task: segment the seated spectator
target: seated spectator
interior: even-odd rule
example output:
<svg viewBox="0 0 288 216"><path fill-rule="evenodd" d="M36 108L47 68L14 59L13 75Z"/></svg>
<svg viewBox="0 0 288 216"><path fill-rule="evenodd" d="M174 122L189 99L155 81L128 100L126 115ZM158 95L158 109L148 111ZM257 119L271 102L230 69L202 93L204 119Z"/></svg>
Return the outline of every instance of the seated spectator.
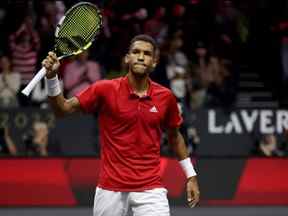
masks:
<svg viewBox="0 0 288 216"><path fill-rule="evenodd" d="M208 87L208 94L210 97L209 106L218 107L223 107L230 108L233 103L235 99L235 85L233 85L233 78L225 63L223 59L222 59L217 56L211 56L209 62L209 67L212 74L212 77L211 82Z"/></svg>
<svg viewBox="0 0 288 216"><path fill-rule="evenodd" d="M46 123L37 121L33 123L31 132L27 134L25 134L23 138L26 149L26 151L27 155L32 156L48 156L48 148L47 150L48 144L48 128Z"/></svg>
<svg viewBox="0 0 288 216"><path fill-rule="evenodd" d="M274 134L264 134L259 141L259 142L256 143L256 148L251 153L257 156L269 157L274 156L284 156L284 152L281 150L280 150L278 145L277 138Z"/></svg>
<svg viewBox="0 0 288 216"><path fill-rule="evenodd" d="M87 50L78 56L76 60L66 65L66 68L64 69L63 76L64 87L65 93L67 97L71 97L82 90L87 87L94 82L101 79L101 66L96 62L91 60L87 60L89 55Z"/></svg>
<svg viewBox="0 0 288 216"><path fill-rule="evenodd" d="M206 104L207 100L207 90L209 86L212 82L213 80L213 76L209 62L210 56L207 48L203 42L199 41L194 51L194 56L192 56L192 61L191 70L189 76L188 87L189 97L188 99L190 108L194 110L195 110L202 107Z"/></svg>
<svg viewBox="0 0 288 216"><path fill-rule="evenodd" d="M0 130L0 155L5 156L11 155L15 155L17 154L17 150L16 146L13 141L10 135L8 127L1 127Z"/></svg>
<svg viewBox="0 0 288 216"><path fill-rule="evenodd" d="M168 27L167 23L165 23L164 19L166 11L165 7L160 6L160 7L156 9L155 14L149 19L145 22L144 27L144 33L149 35L154 38L155 38L158 43L158 44L162 44L164 41L164 39L167 35Z"/></svg>
<svg viewBox="0 0 288 216"><path fill-rule="evenodd" d="M158 65L155 70L151 75L151 79L171 89L177 98L181 100L185 97L186 93L186 89L185 80L187 73L188 60L185 54L181 49L183 45L182 35L184 35L180 29L175 32L171 33L170 37L166 39L165 43L162 48L161 52L160 60Z"/></svg>
<svg viewBox="0 0 288 216"><path fill-rule="evenodd" d="M2 56L0 59L0 66L1 70L0 79L0 107L5 108L19 107L18 106L18 101L17 94L20 88L20 74L12 70L11 65L10 59L6 56Z"/></svg>

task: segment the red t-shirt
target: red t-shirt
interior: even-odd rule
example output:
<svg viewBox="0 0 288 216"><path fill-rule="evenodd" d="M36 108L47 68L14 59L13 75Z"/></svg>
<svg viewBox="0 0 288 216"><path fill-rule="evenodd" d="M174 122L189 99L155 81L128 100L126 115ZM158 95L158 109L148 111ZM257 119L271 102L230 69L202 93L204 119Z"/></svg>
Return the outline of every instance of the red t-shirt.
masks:
<svg viewBox="0 0 288 216"><path fill-rule="evenodd" d="M88 113L99 112L100 139L101 147L101 166L98 186L104 189L115 191L141 191L158 187L162 187L160 173L160 142L163 128L174 127L179 127L182 122L182 119L178 109L175 97L170 90L150 80L147 95L141 98L134 94L126 76L117 79L97 81L85 90L76 95L80 103L81 108Z"/></svg>

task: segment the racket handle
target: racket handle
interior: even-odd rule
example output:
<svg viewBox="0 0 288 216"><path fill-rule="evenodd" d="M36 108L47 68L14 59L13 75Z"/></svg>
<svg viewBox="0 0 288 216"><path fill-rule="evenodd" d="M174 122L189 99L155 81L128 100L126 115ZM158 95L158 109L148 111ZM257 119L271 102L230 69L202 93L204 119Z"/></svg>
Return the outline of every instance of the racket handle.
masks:
<svg viewBox="0 0 288 216"><path fill-rule="evenodd" d="M29 96L31 92L40 80L46 75L46 71L45 67L41 67L43 68L39 71L37 73L24 89L21 92L21 93L27 96Z"/></svg>

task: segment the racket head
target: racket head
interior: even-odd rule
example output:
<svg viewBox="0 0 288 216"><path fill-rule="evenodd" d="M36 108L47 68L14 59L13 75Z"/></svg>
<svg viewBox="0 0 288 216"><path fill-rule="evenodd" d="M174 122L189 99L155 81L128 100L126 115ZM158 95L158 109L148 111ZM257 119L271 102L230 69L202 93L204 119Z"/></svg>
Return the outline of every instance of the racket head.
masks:
<svg viewBox="0 0 288 216"><path fill-rule="evenodd" d="M55 45L54 49L57 55L62 57L59 58L62 58L78 54L89 48L92 44L93 41L100 32L102 25L102 15L100 11L97 6L89 2L80 2L71 7L60 20L56 27L55 36Z"/></svg>

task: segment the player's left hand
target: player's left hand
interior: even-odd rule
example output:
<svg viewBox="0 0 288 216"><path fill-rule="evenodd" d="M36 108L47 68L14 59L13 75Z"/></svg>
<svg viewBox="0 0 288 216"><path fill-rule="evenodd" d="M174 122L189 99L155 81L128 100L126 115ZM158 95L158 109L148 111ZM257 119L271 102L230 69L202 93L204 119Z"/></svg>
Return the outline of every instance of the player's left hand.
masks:
<svg viewBox="0 0 288 216"><path fill-rule="evenodd" d="M200 193L197 178L198 177L194 176L189 178L188 178L186 187L187 193L187 197L188 205L192 208L198 204L200 197Z"/></svg>

